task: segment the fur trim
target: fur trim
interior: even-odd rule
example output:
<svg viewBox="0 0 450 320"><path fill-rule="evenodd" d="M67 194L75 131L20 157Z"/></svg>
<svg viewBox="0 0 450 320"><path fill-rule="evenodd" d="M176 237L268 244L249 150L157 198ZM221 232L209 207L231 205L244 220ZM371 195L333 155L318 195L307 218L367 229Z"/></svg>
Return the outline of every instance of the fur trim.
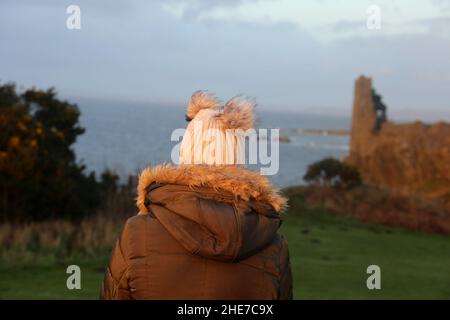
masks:
<svg viewBox="0 0 450 320"><path fill-rule="evenodd" d="M209 94L203 91L197 91L192 94L192 95L189 103L187 107L187 113L186 111L187 118L192 120L197 114L200 110L205 109L217 109L219 105L219 103L215 96Z"/></svg>
<svg viewBox="0 0 450 320"><path fill-rule="evenodd" d="M152 183L165 183L170 184L185 185L191 188L200 187L208 187L218 191L226 191L243 200L248 201L252 199L270 204L274 208L276 212L281 212L287 208L287 199L281 196L278 190L272 187L268 179L256 172L233 166L182 165L178 166L174 166L169 164L165 164L152 167L148 167L141 172L137 189L137 195L136 203L139 210L139 214L144 214L148 211L145 204L148 188Z"/></svg>
<svg viewBox="0 0 450 320"><path fill-rule="evenodd" d="M235 97L228 101L225 105L222 113L220 117L225 124L226 129L241 129L246 130L254 127L254 115L253 111L256 105L253 101L243 99L240 97Z"/></svg>

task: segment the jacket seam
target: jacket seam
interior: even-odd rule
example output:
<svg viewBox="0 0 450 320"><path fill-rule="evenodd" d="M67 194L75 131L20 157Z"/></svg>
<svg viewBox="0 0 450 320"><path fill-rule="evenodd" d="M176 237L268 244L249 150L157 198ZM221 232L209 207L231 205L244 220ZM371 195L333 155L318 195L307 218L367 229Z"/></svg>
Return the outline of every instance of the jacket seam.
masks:
<svg viewBox="0 0 450 320"><path fill-rule="evenodd" d="M149 268L148 261L148 253L147 255L146 253L145 263L145 264L147 268L147 272L145 272L146 286L146 293L149 293L149 288L150 290L149 283L149 273L150 273L148 269ZM145 221L145 251L148 252L148 223L149 222Z"/></svg>
<svg viewBox="0 0 450 320"><path fill-rule="evenodd" d="M237 242L238 240L238 246L236 246L235 252L233 253L233 257L232 261L234 262L237 259L240 249L242 246L241 224L239 218L238 210L237 209L236 204L233 204L232 206L235 217L235 222L237 226L238 231L237 233L238 237Z"/></svg>
<svg viewBox="0 0 450 320"><path fill-rule="evenodd" d="M278 282L277 299L280 299L281 295L281 284L283 276L283 274L281 268L282 268L281 261L281 257L283 252L282 251L282 240L281 238L281 243L279 252L281 253L278 256L278 267L280 271L280 273L278 277Z"/></svg>

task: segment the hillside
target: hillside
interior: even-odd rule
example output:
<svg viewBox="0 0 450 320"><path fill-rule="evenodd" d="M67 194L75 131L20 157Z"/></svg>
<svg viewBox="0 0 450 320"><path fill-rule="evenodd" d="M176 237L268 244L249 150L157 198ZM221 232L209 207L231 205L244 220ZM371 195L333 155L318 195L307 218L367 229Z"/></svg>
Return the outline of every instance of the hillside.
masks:
<svg viewBox="0 0 450 320"><path fill-rule="evenodd" d="M450 240L448 236L436 235L383 227L364 223L345 216L334 216L321 209L312 209L306 205L304 197L299 193L292 193L295 189L291 191L291 208L284 216L284 220L281 230L289 242L294 283L294 295L296 299L426 299L450 299L450 293ZM33 252L29 252L30 258L24 263L0 263L0 299L97 299L109 253L109 247L94 253L85 253L81 256L63 257L43 252L33 258ZM68 291L65 286L67 275L65 271L68 264L78 264L82 270L82 290ZM366 267L372 264L380 265L382 274L381 291L371 291L366 288Z"/></svg>

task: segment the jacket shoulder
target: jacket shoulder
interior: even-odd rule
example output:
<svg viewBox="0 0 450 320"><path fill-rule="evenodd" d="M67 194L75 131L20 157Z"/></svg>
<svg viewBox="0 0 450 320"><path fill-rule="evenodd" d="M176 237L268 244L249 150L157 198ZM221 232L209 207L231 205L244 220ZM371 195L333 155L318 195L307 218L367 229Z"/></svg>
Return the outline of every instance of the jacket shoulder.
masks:
<svg viewBox="0 0 450 320"><path fill-rule="evenodd" d="M135 216L128 218L125 223L122 234L122 240L127 243L133 242L135 240L142 240L142 238L146 232L146 225L149 221L148 222L149 217L146 215L135 215Z"/></svg>
<svg viewBox="0 0 450 320"><path fill-rule="evenodd" d="M146 223L146 217L137 215L127 219L123 228L120 241L123 253L127 261L128 260L136 256L141 255L145 252L145 242L141 240L145 237Z"/></svg>
<svg viewBox="0 0 450 320"><path fill-rule="evenodd" d="M137 214L139 215L135 215L127 219L125 223L125 228L137 228L146 223L147 219L151 217L150 216L146 214Z"/></svg>

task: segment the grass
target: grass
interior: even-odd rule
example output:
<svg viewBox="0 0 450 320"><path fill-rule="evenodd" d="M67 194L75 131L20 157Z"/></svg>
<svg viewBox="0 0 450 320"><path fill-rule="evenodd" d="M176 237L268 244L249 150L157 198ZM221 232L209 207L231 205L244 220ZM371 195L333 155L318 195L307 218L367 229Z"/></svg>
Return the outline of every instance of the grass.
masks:
<svg viewBox="0 0 450 320"><path fill-rule="evenodd" d="M364 224L349 218L319 214L298 217L292 216L285 219L282 232L288 240L291 254L291 261L294 280L294 299L450 299L450 237L427 234ZM367 275L366 270L372 263L381 267L381 290L368 290L366 286Z"/></svg>
<svg viewBox="0 0 450 320"><path fill-rule="evenodd" d="M41 261L37 264L30 264L10 266L0 266L0 299L98 299L103 276L103 271L108 259L106 254L98 257L89 257L73 258L62 261L54 261L52 258L47 261ZM81 267L81 290L68 290L66 286L66 281L69 274L66 274L67 265L75 264Z"/></svg>
<svg viewBox="0 0 450 320"><path fill-rule="evenodd" d="M300 198L291 202L291 210L286 214L281 230L289 242L294 283L294 299L450 299L450 237L395 229L362 223L352 218L333 216L319 210L310 211L304 208ZM0 299L97 299L103 276L103 271L108 260L109 250L103 249L94 254L62 258L50 255L38 257L22 263L0 261ZM67 290L66 285L66 267L72 263L81 267L81 290ZM381 290L368 290L366 286L366 268L373 264L381 267Z"/></svg>

